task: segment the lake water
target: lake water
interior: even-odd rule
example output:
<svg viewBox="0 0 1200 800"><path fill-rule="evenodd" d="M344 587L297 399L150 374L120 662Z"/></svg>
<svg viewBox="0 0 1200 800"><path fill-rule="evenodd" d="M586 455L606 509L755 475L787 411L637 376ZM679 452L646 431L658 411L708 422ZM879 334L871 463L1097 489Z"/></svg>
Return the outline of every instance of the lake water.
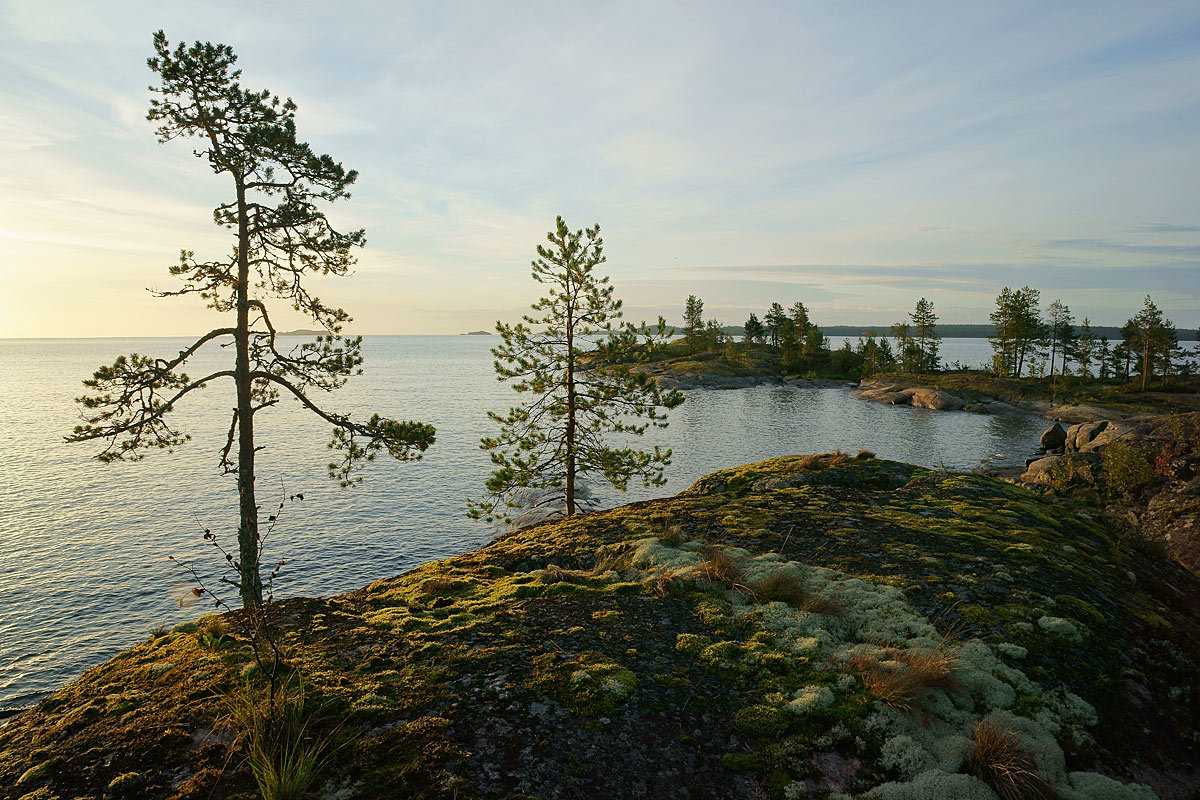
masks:
<svg viewBox="0 0 1200 800"><path fill-rule="evenodd" d="M174 416L194 440L173 454L155 452L139 463L103 465L90 457L99 449L93 444L64 444L63 437L79 420L73 398L82 392L80 381L121 352L172 356L191 341L183 339L90 339L82 340L0 340L0 713L24 707L147 635L152 626L190 620L207 609L177 605L191 586L169 556L191 560L209 577L218 569L216 554L201 541L202 527L209 527L232 546L236 530L236 483L217 468L233 398L220 386L190 395ZM340 491L327 478L329 427L290 401L255 418L260 445L258 484L260 503L269 510L283 495L304 492L305 501L287 506L266 558L287 557L278 595L327 595L344 592L431 560L474 549L492 538L493 528L465 518L465 501L479 495L491 464L477 441L495 430L484 412L505 409L519 397L494 378L489 350L497 340L481 336L382 336L365 340L365 373L328 400L335 409L425 421L437 426L437 442L420 462L379 461L367 467L365 483ZM678 492L713 470L780 455L867 447L890 459L967 470L997 456L1016 461L1030 452L1045 424L1034 417L995 417L888 406L855 398L845 389L757 389L689 392L666 430L648 433L645 442L675 449L667 487L596 494L609 505ZM990 354L986 340L956 339L943 342L943 359L981 364ZM188 373L199 376L231 355L215 347L197 355Z"/></svg>

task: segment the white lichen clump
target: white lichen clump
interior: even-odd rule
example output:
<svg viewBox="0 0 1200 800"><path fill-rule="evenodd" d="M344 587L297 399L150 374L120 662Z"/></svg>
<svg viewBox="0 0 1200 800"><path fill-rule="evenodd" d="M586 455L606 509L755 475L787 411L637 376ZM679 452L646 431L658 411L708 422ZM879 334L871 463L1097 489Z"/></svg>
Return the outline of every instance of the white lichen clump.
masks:
<svg viewBox="0 0 1200 800"><path fill-rule="evenodd" d="M1083 636L1079 628L1069 620L1058 617L1043 616L1037 620L1038 626L1045 631L1074 643L1082 642Z"/></svg>
<svg viewBox="0 0 1200 800"><path fill-rule="evenodd" d="M1020 735L1040 777L1064 800L1151 800L1153 793L1144 786L1122 784L1095 773L1068 773L1060 741L1087 742L1086 727L1097 723L1095 710L1080 697L1062 689L1047 691L1003 658L1018 662L1027 656L1026 649L1011 643L991 645L976 639L953 646L955 691L931 687L910 710L899 710L877 700L865 726L883 739L881 764L904 779L874 787L863 796L883 800L996 800L996 795L983 781L965 773L974 731L981 721ZM855 656L873 658L890 669L906 669L904 664L891 659L907 652L927 652L949 646L931 622L908 603L901 589L846 576L833 570L787 561L777 554L757 556L737 548L724 548L749 586L780 573L802 584L812 598L836 599L840 613L815 613L780 602L760 602L747 593L711 583L711 592L720 593L735 616L776 635L777 648L844 673L830 686L805 686L782 706L796 714L811 714L835 704L838 693L855 692L860 682L848 668ZM668 572L676 578L704 580L706 574L698 542L686 542L676 548L653 537L634 542L631 564L649 578ZM1044 616L1036 622L1041 629L1074 644L1082 641L1083 633L1069 620ZM807 797L807 784L793 781L784 792L788 798ZM1018 698L1023 699L1022 708L1037 708L1036 713L1017 710Z"/></svg>

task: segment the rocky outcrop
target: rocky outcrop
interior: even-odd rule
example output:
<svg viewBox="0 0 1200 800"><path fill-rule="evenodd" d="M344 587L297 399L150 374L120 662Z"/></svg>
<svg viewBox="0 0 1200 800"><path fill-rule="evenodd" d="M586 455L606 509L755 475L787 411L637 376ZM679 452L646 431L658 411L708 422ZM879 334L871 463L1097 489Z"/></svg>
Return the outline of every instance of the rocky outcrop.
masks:
<svg viewBox="0 0 1200 800"><path fill-rule="evenodd" d="M510 492L509 500L513 505L510 514L513 518L506 526L507 532L519 531L565 516L565 492L559 489L523 487ZM577 508L580 512L597 511L601 506L600 502L593 496L588 485L578 480L575 489L575 500Z"/></svg>
<svg viewBox="0 0 1200 800"><path fill-rule="evenodd" d="M1110 423L1106 420L1075 424L1068 428L1064 446L1066 452L1078 452L1095 440L1099 434L1103 432Z"/></svg>
<svg viewBox="0 0 1200 800"><path fill-rule="evenodd" d="M1123 546L1113 528L999 480L836 454L775 459L714 473L681 494L529 528L470 553L427 564L341 596L272 602L265 612L286 643L286 667L302 675L312 743L337 737L308 796L345 799L666 798L760 800L767 797L992 798L1003 785L968 756L983 729L1017 733L1038 796L1075 800L1191 800L1200 786L1200 743L1192 733L1200 713L1200 583L1167 560ZM260 796L227 702L268 691L241 614L209 615L137 644L0 727L0 800L243 800Z"/></svg>
<svg viewBox="0 0 1200 800"><path fill-rule="evenodd" d="M906 405L937 410L962 410L967 404L965 400L942 390L920 387L903 387L897 384L878 380L868 380L860 383L854 394L863 398L896 405Z"/></svg>
<svg viewBox="0 0 1200 800"><path fill-rule="evenodd" d="M654 378L660 387L667 389L691 390L698 389L740 389L763 385L780 385L784 379L777 375L723 375L710 372L696 372L676 370L653 364L635 366L636 371L644 372Z"/></svg>

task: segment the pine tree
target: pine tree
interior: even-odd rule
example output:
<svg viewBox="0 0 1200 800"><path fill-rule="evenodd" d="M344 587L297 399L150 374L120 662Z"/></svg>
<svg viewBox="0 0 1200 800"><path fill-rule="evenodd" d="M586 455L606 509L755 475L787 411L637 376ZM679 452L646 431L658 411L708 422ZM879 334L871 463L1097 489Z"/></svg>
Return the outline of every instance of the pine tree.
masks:
<svg viewBox="0 0 1200 800"><path fill-rule="evenodd" d="M1086 316L1081 324L1075 347L1075 356L1079 367L1080 375L1085 378L1092 378L1091 367L1097 359L1097 341L1094 333L1090 325L1090 321Z"/></svg>
<svg viewBox="0 0 1200 800"><path fill-rule="evenodd" d="M503 415L489 411L489 417L501 426L499 435L481 440L497 468L487 481L485 498L469 504L468 513L475 518L508 518L512 491L524 487L563 491L566 516L574 516L577 477L599 473L616 489L624 491L632 478L640 478L645 486L665 484L664 469L670 462L671 450L647 452L612 446L605 441L609 434L642 435L649 426L666 427L667 418L658 408L672 409L684 401L679 390L664 391L645 372L634 369L656 342L667 335L666 322L660 317L656 329L621 322L621 301L615 298L608 278L599 276L594 270L606 261L598 226L572 232L560 216L547 238L550 246L540 245L531 269L534 280L549 287L546 295L530 306L537 316L526 315L515 326L499 322L495 328L503 341L493 351L499 381L513 380L513 390L533 395L529 401Z"/></svg>
<svg viewBox="0 0 1200 800"><path fill-rule="evenodd" d="M358 175L297 139L295 104L266 92L241 88L235 55L229 46L198 42L172 50L162 30L154 35L155 55L147 63L161 81L146 118L156 124L160 143L193 137L202 143L193 152L214 174L228 178L233 193L213 211L215 223L234 232L234 245L226 258L200 262L186 249L169 272L183 281L182 288L157 293L159 297L198 294L217 312L233 317L170 358L155 358L135 353L98 369L85 386L96 393L78 398L86 418L67 441L108 440L98 458L104 462L142 459L145 449L172 449L190 438L172 425L168 415L191 392L229 379L236 404L219 463L226 474L236 473L239 498L238 589L245 608L262 604L258 508L255 495L256 415L290 396L334 427L332 447L345 453L342 462L330 464L330 476L345 486L357 481L351 470L383 450L397 459L417 458L434 440L434 428L419 422L402 423L375 415L360 423L348 414L324 410L310 395L311 390L331 391L362 370L361 337L343 338L340 333L350 318L344 310L326 305L304 284L313 276L346 276L355 262L354 249L365 245L364 231L337 231L316 202L344 199ZM275 299L305 314L329 333L291 350L281 349L267 306ZM209 344L232 345L233 364L195 380L181 370L193 355Z"/></svg>
<svg viewBox="0 0 1200 800"><path fill-rule="evenodd" d="M695 295L689 295L686 301L684 316L684 327L685 339L691 352L696 352L700 347L701 336L704 330L703 311L703 301Z"/></svg>
<svg viewBox="0 0 1200 800"><path fill-rule="evenodd" d="M780 303L776 302L772 303L764 318L766 333L770 340L771 346L775 347L779 346L780 340L780 327L788 317Z"/></svg>
<svg viewBox="0 0 1200 800"><path fill-rule="evenodd" d="M1163 375L1169 374L1171 365L1171 357L1177 345L1177 334L1171 320L1167 320L1148 294L1142 309L1126 323L1123 332L1126 336L1125 346L1131 358L1136 357L1140 360L1141 387L1144 392L1156 370Z"/></svg>
<svg viewBox="0 0 1200 800"><path fill-rule="evenodd" d="M1059 299L1055 299L1048 308L1046 320L1049 338L1049 351L1050 373L1052 377L1055 372L1056 356L1061 350L1064 354L1063 374L1065 374L1065 364L1066 340L1072 338L1073 330L1073 318L1068 307Z"/></svg>
<svg viewBox="0 0 1200 800"><path fill-rule="evenodd" d="M936 329L937 316L934 312L933 303L922 297L917 303L915 309L910 315L913 327L912 336L918 355L917 360L917 371L921 373L937 371L940 365L939 351L941 338Z"/></svg>
<svg viewBox="0 0 1200 800"><path fill-rule="evenodd" d="M766 330L756 314L752 313L749 318L743 326L744 336L744 343L748 346L756 342L761 342L765 337Z"/></svg>
<svg viewBox="0 0 1200 800"><path fill-rule="evenodd" d="M1006 286L996 300L997 309L988 316L996 331L988 338L994 351L993 367L996 374L1016 378L1020 377L1029 361L1039 355L1043 347L1047 332L1038 308L1040 292L1029 287L1013 290Z"/></svg>

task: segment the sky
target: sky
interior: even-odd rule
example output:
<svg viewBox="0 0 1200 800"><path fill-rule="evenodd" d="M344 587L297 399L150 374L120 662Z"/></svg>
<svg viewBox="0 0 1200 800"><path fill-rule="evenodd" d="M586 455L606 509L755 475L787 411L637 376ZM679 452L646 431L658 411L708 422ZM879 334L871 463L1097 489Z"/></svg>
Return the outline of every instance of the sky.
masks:
<svg viewBox="0 0 1200 800"><path fill-rule="evenodd" d="M1200 327L1200 4L1189 2L654 2L154 3L0 0L0 337L189 335L215 327L216 315L195 298L154 298L146 288L173 289L167 269L183 247L216 259L229 251L230 234L212 224L211 208L231 196L229 177L213 176L185 142L158 143L146 117L152 32L161 28L173 41L220 41L235 48L245 84L295 99L300 137L361 173L351 199L329 208L330 219L347 228L366 227L368 242L353 276L314 282L320 297L351 312L353 333L458 333L517 318L540 293L528 264L560 213L574 229L600 223L613 283L630 319L679 318L689 293L703 298L707 315L735 325L774 302L805 302L817 323L887 325L901 319L922 295L932 300L943 322L984 322L1001 287L1031 285L1095 324L1122 324L1150 293L1179 328ZM299 328L306 321L280 313L278 323Z"/></svg>

